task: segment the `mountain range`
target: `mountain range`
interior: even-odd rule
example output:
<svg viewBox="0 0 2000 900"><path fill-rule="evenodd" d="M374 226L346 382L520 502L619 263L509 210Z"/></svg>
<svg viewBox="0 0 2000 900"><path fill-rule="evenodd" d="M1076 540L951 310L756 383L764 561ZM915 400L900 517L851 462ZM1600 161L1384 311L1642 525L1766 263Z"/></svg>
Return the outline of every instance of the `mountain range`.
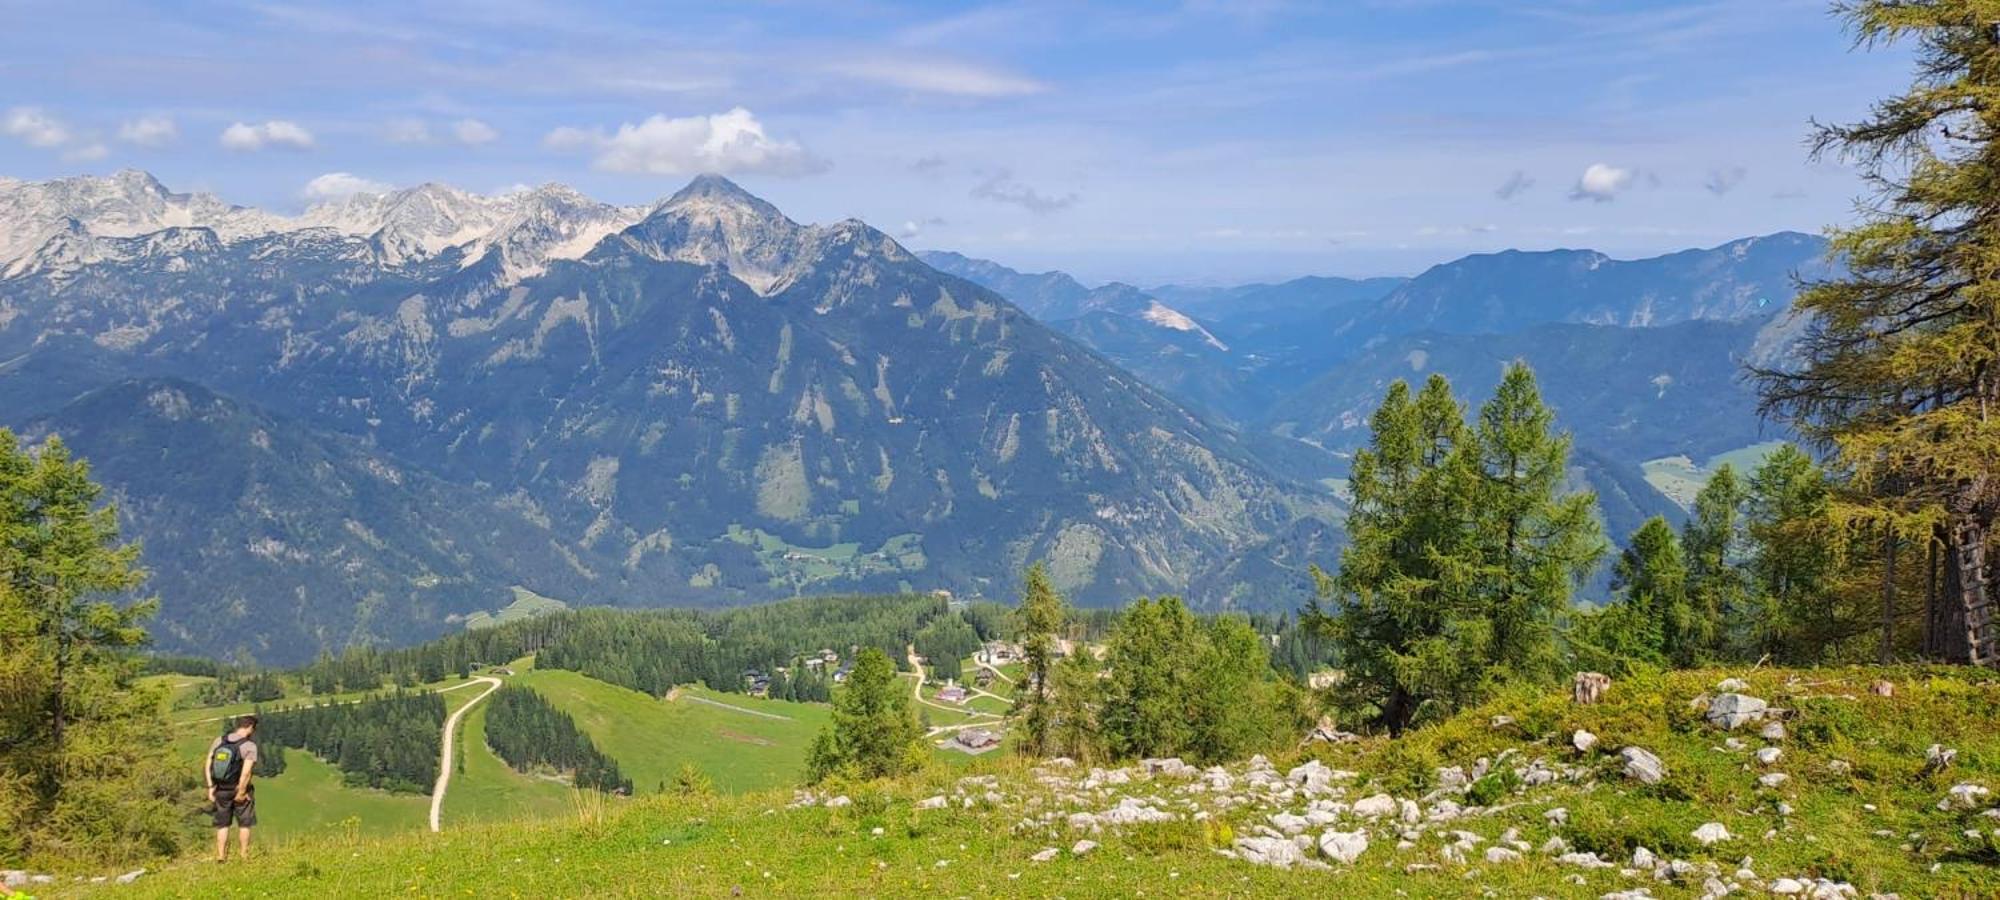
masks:
<svg viewBox="0 0 2000 900"><path fill-rule="evenodd" d="M599 203L559 184L487 197L436 184L328 201L288 217L168 190L148 174L130 172L35 183L0 179L0 425L70 441L122 502L128 531L145 541L167 645L286 663L355 643L407 643L503 603L512 585L578 603L715 605L812 592L911 589L1003 597L1026 562L1046 558L1059 586L1083 604L1183 591L1200 607L1293 607L1307 588L1306 566L1335 558L1345 466L1389 380L1446 373L1469 403L1484 399L1508 361L1527 360L1577 448L1572 479L1596 490L1613 535L1678 507L1646 482L1640 463L1677 454L1700 459L1780 436L1760 422L1741 364L1782 360L1802 323L1785 311L1795 278L1826 272L1824 241L1785 233L1637 261L1577 250L1483 254L1445 263L1410 278L1310 278L1233 287L1098 285L941 251L914 253L861 221L803 225L725 179L708 175L644 207Z"/></svg>
<svg viewBox="0 0 2000 900"><path fill-rule="evenodd" d="M1003 595L1029 560L1047 559L1057 583L1082 603L1106 603L1202 583L1300 522L1337 519L1338 505L1325 492L1272 473L1239 437L1044 325L988 289L937 271L864 222L802 225L724 179L707 175L644 211L596 204L560 187L487 198L432 185L325 205L288 219L168 191L140 172L0 188L10 260L0 291L0 423L71 441L125 505L129 532L146 538L167 650L216 649L283 663L354 643L405 642L446 631L459 617L501 605L511 584L575 602L717 604L810 592L908 589ZM1303 581L1302 561L1257 573L1284 586L1233 583L1215 599L1280 597Z"/></svg>

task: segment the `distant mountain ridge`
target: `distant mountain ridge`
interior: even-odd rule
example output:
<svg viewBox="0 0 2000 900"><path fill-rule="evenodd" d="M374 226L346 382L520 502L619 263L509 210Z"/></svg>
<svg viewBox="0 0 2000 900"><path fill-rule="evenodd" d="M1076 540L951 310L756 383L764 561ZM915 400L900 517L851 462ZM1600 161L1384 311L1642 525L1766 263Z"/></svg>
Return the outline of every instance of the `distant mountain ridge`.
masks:
<svg viewBox="0 0 2000 900"><path fill-rule="evenodd" d="M462 240L512 221L471 215L450 192L418 192L398 203L349 206L355 221L393 220L405 240L322 225L221 238L194 224L127 238L78 233L105 246L0 278L0 423L46 414L44 433L113 433L120 414L107 399L78 408L77 394L129 379L172 379L213 394L215 403L309 426L314 437L467 493L457 506L504 509L533 533L500 546L538 546L547 554L527 571L486 564L476 552L356 562L390 581L303 578L318 615L310 647L251 599L231 606L219 624L256 634L257 656L287 660L348 641L433 635L513 583L568 601L715 604L811 592L944 588L960 594L1001 595L1029 560L1048 559L1057 582L1079 602L1104 603L1219 581L1215 573L1303 518L1335 519L1331 499L1273 476L1241 440L970 282L939 273L863 222L802 225L722 178L702 177L572 259L550 256L540 274L504 270L490 243ZM217 547L216 571L254 571L250 550L211 533L133 521L171 560L190 559L191 546ZM91 448L116 491L146 495L146 442L96 438ZM340 506L326 491L273 478L262 507ZM357 560L346 537L315 527L299 552ZM1230 585L1207 602L1292 603L1264 585ZM194 596L166 596L166 634L191 636ZM245 529L242 517L193 515L165 502L141 506L227 529ZM488 539L446 523L443 538L461 549ZM587 235L582 219L555 230Z"/></svg>

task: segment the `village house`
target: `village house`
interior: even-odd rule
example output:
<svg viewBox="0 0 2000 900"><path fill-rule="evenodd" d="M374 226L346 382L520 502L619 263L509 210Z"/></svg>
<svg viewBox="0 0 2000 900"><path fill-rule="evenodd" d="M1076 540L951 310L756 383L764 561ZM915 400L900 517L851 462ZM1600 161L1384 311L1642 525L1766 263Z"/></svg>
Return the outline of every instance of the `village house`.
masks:
<svg viewBox="0 0 2000 900"><path fill-rule="evenodd" d="M938 691L937 698L940 702L962 705L968 700L968 693L964 687L954 684L949 684Z"/></svg>
<svg viewBox="0 0 2000 900"><path fill-rule="evenodd" d="M970 753L981 753L997 747L1000 742L1000 734L983 728L967 728L959 731L952 740L955 748Z"/></svg>

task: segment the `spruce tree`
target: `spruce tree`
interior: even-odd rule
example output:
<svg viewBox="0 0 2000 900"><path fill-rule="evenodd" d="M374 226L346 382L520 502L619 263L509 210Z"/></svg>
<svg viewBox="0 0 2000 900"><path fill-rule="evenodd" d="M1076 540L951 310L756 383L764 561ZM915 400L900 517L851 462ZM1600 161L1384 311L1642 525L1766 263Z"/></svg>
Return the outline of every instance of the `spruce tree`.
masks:
<svg viewBox="0 0 2000 900"><path fill-rule="evenodd" d="M1729 650L1729 622L1738 618L1750 607L1751 595L1743 570L1733 557L1741 540L1741 508L1746 498L1743 486L1730 465L1724 464L1714 473L1696 497L1691 514L1682 531L1681 545L1686 561L1688 599L1695 631L1689 646L1691 653L1678 664L1689 665L1726 656Z"/></svg>
<svg viewBox="0 0 2000 900"><path fill-rule="evenodd" d="M1854 161L1876 192L1859 225L1834 232L1832 248L1844 264L1841 275L1806 286L1793 305L1811 319L1796 368L1760 371L1766 409L1792 418L1805 434L1834 450L1855 491L1870 501L1842 511L1843 519L1870 518L1943 547L1943 630L1957 635L1947 648L1952 659L1989 661L1991 632L1966 615L1985 616L1995 599L1994 522L2000 506L2000 249L2000 50L2000 9L1993 0L1854 0L1838 7L1861 45L1914 43L1918 75L1908 92L1880 103L1858 124L1821 126L1814 152Z"/></svg>
<svg viewBox="0 0 2000 900"><path fill-rule="evenodd" d="M1839 530L1832 515L1833 485L1823 469L1801 450L1787 444L1769 456L1752 476L1748 492L1746 526L1756 548L1749 565L1756 592L1755 603L1744 629L1751 655L1792 663L1813 661L1827 644L1837 639L1840 630L1834 611L1834 583L1839 561Z"/></svg>

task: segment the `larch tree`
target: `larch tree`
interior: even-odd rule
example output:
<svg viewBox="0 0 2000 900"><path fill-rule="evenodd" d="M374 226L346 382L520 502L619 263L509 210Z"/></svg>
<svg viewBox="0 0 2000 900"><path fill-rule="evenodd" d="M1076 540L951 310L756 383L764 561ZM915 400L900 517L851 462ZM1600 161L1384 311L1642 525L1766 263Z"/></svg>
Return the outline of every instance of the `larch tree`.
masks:
<svg viewBox="0 0 2000 900"><path fill-rule="evenodd" d="M1017 701L1014 713L1022 724L1021 752L1033 756L1044 756L1049 754L1052 728L1051 693L1053 689L1052 678L1058 639L1068 617L1066 605L1049 580L1043 563L1034 563L1025 573L1022 599L1017 612L1025 666L1025 677L1017 688Z"/></svg>
<svg viewBox="0 0 2000 900"><path fill-rule="evenodd" d="M1727 656L1730 631L1726 625L1750 605L1751 597L1748 582L1733 556L1741 542L1742 519L1741 508L1745 499L1744 487L1729 464L1721 465L1697 494L1689 517L1682 529L1680 542L1686 565L1686 589L1693 631L1685 645L1687 654L1680 664L1693 665Z"/></svg>
<svg viewBox="0 0 2000 900"><path fill-rule="evenodd" d="M1697 633L1687 591L1688 571L1680 541L1664 517L1652 516L1634 532L1613 568L1613 586L1623 603L1630 606L1645 629L1634 642L1647 648L1647 661L1657 664L1689 665Z"/></svg>
<svg viewBox="0 0 2000 900"><path fill-rule="evenodd" d="M1543 403L1531 368L1519 361L1510 364L1492 398L1480 408L1475 427L1480 477L1473 510L1486 571L1481 579L1493 628L1491 661L1508 675L1546 677L1560 664L1554 637L1556 617L1569 607L1576 584L1588 577L1605 552L1594 495L1586 491L1564 492L1571 438L1555 429L1553 412Z"/></svg>
<svg viewBox="0 0 2000 900"><path fill-rule="evenodd" d="M900 775L920 767L929 754L922 740L923 732L913 712L910 693L900 687L892 661L880 648L868 647L859 652L844 689L834 696L832 722L814 741L808 757L808 780L817 782L838 774L866 780Z"/></svg>
<svg viewBox="0 0 2000 900"><path fill-rule="evenodd" d="M1808 435L1831 449L1855 491L1873 501L1846 517L1869 516L1941 547L1943 630L1955 638L1937 647L1956 660L1993 663L1994 521L2000 510L2000 279L2000 87L2000 0L1855 0L1838 5L1861 46L1914 43L1917 75L1909 91L1881 102L1859 123L1818 127L1814 155L1834 155L1855 163L1875 193L1860 224L1833 232L1832 250L1844 261L1844 275L1806 285L1794 306L1812 318L1797 367L1760 371L1765 410L1791 418Z"/></svg>

